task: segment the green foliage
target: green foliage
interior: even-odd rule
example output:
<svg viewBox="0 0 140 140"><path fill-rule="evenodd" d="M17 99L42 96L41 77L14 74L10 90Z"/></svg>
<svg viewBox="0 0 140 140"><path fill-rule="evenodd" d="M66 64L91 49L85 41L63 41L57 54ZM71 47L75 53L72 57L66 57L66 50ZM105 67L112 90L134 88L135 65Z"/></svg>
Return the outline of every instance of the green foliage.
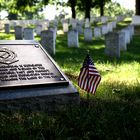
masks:
<svg viewBox="0 0 140 140"><path fill-rule="evenodd" d="M31 7L35 5L41 1L39 0L16 0L17 8L24 6L23 7L29 6L30 7ZM43 0L45 1L47 0Z"/></svg>
<svg viewBox="0 0 140 140"><path fill-rule="evenodd" d="M105 9L105 15L114 16L119 15L123 14L121 15L126 14L132 15L135 13L131 10L129 10L122 7L121 6L119 3L113 2L109 2L111 3L106 4Z"/></svg>
<svg viewBox="0 0 140 140"><path fill-rule="evenodd" d="M5 7L5 0L0 0L0 11L2 11Z"/></svg>
<svg viewBox="0 0 140 140"><path fill-rule="evenodd" d="M8 19L31 19L39 17L39 12L43 10L42 8L43 6L42 2L39 1L41 0L6 0L6 2L2 0L1 0L1 4L0 5L2 11L3 9L8 12L9 16L8 14Z"/></svg>
<svg viewBox="0 0 140 140"><path fill-rule="evenodd" d="M19 14L20 12L19 17L22 18L20 17L25 17L25 19L34 19L39 18L39 11L40 13L43 9L42 6L43 8L43 3L38 0L31 0L27 1L29 0L23 1L25 0L20 1L22 0L17 0L16 3L16 10L17 8L19 12L20 10Z"/></svg>
<svg viewBox="0 0 140 140"><path fill-rule="evenodd" d="M67 2L64 0L55 0L57 1L49 0L6 0L6 3L4 0L0 0L0 10L6 10L9 14L8 18L11 19L32 19L43 18L42 14L40 17L39 12L40 12L44 9L42 8L49 3L58 7L56 8L70 6L72 10L73 16L73 17L81 15L85 17L89 17L90 15L90 13L95 15L99 15L100 11L101 3L99 3L104 1L97 0L68 0L68 2ZM121 7L118 3L114 3L109 0L105 0L104 2L105 4L104 10L106 16L111 15L111 16L115 15L126 14L132 15L133 13L133 11L127 10Z"/></svg>
<svg viewBox="0 0 140 140"><path fill-rule="evenodd" d="M128 15L132 16L134 13L134 11L132 10L126 9L122 7L121 6L119 3L113 2L109 2L105 4L104 11L105 16L110 16L114 17L112 16L123 15ZM96 8L93 8L91 13L94 13L95 16L99 16L100 14L100 9L98 7L94 7Z"/></svg>

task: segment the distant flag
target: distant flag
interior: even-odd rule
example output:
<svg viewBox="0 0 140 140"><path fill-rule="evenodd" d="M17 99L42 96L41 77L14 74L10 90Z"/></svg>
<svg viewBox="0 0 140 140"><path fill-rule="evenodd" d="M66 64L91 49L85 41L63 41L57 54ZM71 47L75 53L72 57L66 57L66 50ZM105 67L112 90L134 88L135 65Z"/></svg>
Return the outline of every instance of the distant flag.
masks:
<svg viewBox="0 0 140 140"><path fill-rule="evenodd" d="M82 89L90 93L91 93L95 94L97 87L101 80L101 78L100 74L95 67L93 62L90 56L89 55L88 53L84 61L83 66L81 69L78 79L78 86Z"/></svg>

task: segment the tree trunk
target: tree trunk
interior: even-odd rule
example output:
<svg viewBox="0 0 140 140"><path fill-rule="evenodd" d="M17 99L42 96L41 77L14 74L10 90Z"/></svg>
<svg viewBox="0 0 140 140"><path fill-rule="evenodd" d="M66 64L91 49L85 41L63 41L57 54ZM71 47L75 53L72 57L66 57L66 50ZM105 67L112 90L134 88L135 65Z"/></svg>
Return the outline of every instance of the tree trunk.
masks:
<svg viewBox="0 0 140 140"><path fill-rule="evenodd" d="M74 18L75 20L76 16L76 12L75 8L76 4L76 0L69 0L69 2L71 6L72 18Z"/></svg>
<svg viewBox="0 0 140 140"><path fill-rule="evenodd" d="M90 20L90 16L91 6L91 1L89 0L85 3L85 18L89 18Z"/></svg>
<svg viewBox="0 0 140 140"><path fill-rule="evenodd" d="M8 18L10 20L17 20L18 19L18 15L14 13L9 13Z"/></svg>
<svg viewBox="0 0 140 140"><path fill-rule="evenodd" d="M140 0L136 0L136 15L140 15Z"/></svg>
<svg viewBox="0 0 140 140"><path fill-rule="evenodd" d="M100 3L100 16L104 16L104 7L105 3L104 0L101 0Z"/></svg>
<svg viewBox="0 0 140 140"><path fill-rule="evenodd" d="M76 14L75 5L73 5L72 7L71 5L72 17L73 18L75 19L76 18Z"/></svg>

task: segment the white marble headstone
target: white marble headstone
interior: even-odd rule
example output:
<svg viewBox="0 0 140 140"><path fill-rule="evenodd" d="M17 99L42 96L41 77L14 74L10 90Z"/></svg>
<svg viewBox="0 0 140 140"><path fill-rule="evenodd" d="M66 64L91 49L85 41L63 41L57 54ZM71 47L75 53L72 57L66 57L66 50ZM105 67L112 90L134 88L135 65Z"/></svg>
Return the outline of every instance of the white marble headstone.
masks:
<svg viewBox="0 0 140 140"><path fill-rule="evenodd" d="M41 31L41 45L46 49L49 54L54 55L55 55L55 40L54 31L48 30L43 30L45 31Z"/></svg>
<svg viewBox="0 0 140 140"><path fill-rule="evenodd" d="M7 23L5 25L5 33L9 34L10 32L10 25L11 24Z"/></svg>
<svg viewBox="0 0 140 140"><path fill-rule="evenodd" d="M109 56L110 57L114 57L119 58L120 56L120 45L119 36L120 38L119 33L115 32L111 32L105 35L105 54Z"/></svg>
<svg viewBox="0 0 140 140"><path fill-rule="evenodd" d="M101 27L102 31L102 35L104 35L108 33L108 29L107 25L102 25Z"/></svg>
<svg viewBox="0 0 140 140"><path fill-rule="evenodd" d="M34 29L32 28L24 28L23 37L25 40L34 40Z"/></svg>
<svg viewBox="0 0 140 140"><path fill-rule="evenodd" d="M101 37L101 28L99 27L94 27L94 37L96 38L97 37Z"/></svg>
<svg viewBox="0 0 140 140"><path fill-rule="evenodd" d="M15 28L15 39L18 40L22 40L23 38L23 30L22 26L15 26L14 30Z"/></svg>
<svg viewBox="0 0 140 140"><path fill-rule="evenodd" d="M130 34L130 30L126 28L120 31L125 33L125 39L127 44L131 43L130 42L130 37L131 39Z"/></svg>
<svg viewBox="0 0 140 140"><path fill-rule="evenodd" d="M42 29L42 25L37 25L35 29L36 34L39 35L41 34Z"/></svg>
<svg viewBox="0 0 140 140"><path fill-rule="evenodd" d="M85 28L84 31L84 38L85 42L92 42L92 29L90 28Z"/></svg>
<svg viewBox="0 0 140 140"><path fill-rule="evenodd" d="M134 25L140 25L140 15L136 15L132 17L132 21L131 24Z"/></svg>
<svg viewBox="0 0 140 140"><path fill-rule="evenodd" d="M119 34L119 38L120 50L122 51L126 51L127 49L127 43L125 37L125 32L118 31L120 32L117 33Z"/></svg>
<svg viewBox="0 0 140 140"><path fill-rule="evenodd" d="M89 28L90 26L90 22L88 18L86 18L85 21L85 28Z"/></svg>
<svg viewBox="0 0 140 140"><path fill-rule="evenodd" d="M67 35L68 45L68 47L79 47L79 42L78 31L76 30L70 30Z"/></svg>

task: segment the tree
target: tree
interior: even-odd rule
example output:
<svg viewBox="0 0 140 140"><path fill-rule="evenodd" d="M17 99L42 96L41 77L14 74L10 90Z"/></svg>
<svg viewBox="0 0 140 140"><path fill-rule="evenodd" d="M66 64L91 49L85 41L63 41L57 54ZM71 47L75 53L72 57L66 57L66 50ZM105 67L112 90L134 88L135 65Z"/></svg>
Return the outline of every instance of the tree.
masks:
<svg viewBox="0 0 140 140"><path fill-rule="evenodd" d="M42 2L41 4L40 0L0 0L0 11L5 10L8 14L8 19L10 20L15 19L13 20L22 19L32 19L34 17L39 17L39 11L42 11ZM45 1L47 0L43 0L41 1Z"/></svg>
<svg viewBox="0 0 140 140"><path fill-rule="evenodd" d="M76 7L75 9L77 2L77 0L68 0L68 4L70 5L72 13L72 18L76 19L74 18L76 18Z"/></svg>
<svg viewBox="0 0 140 140"><path fill-rule="evenodd" d="M80 11L84 11L85 15L85 18L89 18L90 20L90 16L91 8L94 8L96 4L96 0L78 0L77 4L78 8Z"/></svg>
<svg viewBox="0 0 140 140"><path fill-rule="evenodd" d="M96 7L100 8L100 16L104 16L104 7L106 3L112 1L110 0L96 0Z"/></svg>
<svg viewBox="0 0 140 140"><path fill-rule="evenodd" d="M64 0L56 0L55 2L53 1L49 1L50 4L54 4L58 6L59 4L59 6L63 6L63 7L67 6L71 7L72 17L73 18L75 19L76 17L76 9L77 1L79 0L68 0L67 2Z"/></svg>
<svg viewBox="0 0 140 140"><path fill-rule="evenodd" d="M104 16L104 12L105 0L100 0L100 16Z"/></svg>
<svg viewBox="0 0 140 140"><path fill-rule="evenodd" d="M140 15L140 0L136 0L136 15Z"/></svg>
<svg viewBox="0 0 140 140"><path fill-rule="evenodd" d="M89 18L90 20L90 13L92 4L92 0L89 0L85 1L85 18Z"/></svg>
<svg viewBox="0 0 140 140"><path fill-rule="evenodd" d="M24 15L24 18L28 19L32 19L38 17L39 17L39 12L43 10L42 6L43 8L43 2L44 4L48 2L48 0L41 0L43 1L37 0L16 0L16 8L14 8L21 12L23 17Z"/></svg>
<svg viewBox="0 0 140 140"><path fill-rule="evenodd" d="M126 15L133 15L134 14L133 10L130 10L123 7L118 3L116 2L109 2L108 4L107 2L104 8L104 11L105 15L115 17L113 16ZM94 11L95 13L97 12L95 11Z"/></svg>
<svg viewBox="0 0 140 140"><path fill-rule="evenodd" d="M18 10L14 7L16 7L16 0L5 0L7 1L3 3L4 7L4 10L8 12L8 19L11 20L12 19L17 20L18 16Z"/></svg>
<svg viewBox="0 0 140 140"><path fill-rule="evenodd" d="M2 11L5 7L5 1L4 0L0 0L0 11Z"/></svg>
<svg viewBox="0 0 140 140"><path fill-rule="evenodd" d="M103 16L104 14L104 7L106 3L112 1L110 0L69 0L68 3L69 3L72 10L72 17L75 18L76 16L76 12L75 7L77 6L80 11L84 11L85 15L85 18L89 18L90 20L90 13L92 8L96 7L100 8L100 15Z"/></svg>

